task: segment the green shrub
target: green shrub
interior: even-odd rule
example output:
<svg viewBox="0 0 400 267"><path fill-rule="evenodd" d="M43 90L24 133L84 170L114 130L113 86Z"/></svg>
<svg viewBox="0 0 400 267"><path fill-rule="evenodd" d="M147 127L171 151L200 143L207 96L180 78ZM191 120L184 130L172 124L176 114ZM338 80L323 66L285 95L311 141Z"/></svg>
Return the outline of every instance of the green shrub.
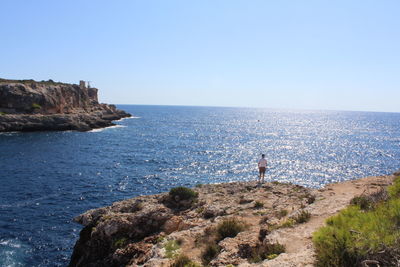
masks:
<svg viewBox="0 0 400 267"><path fill-rule="evenodd" d="M31 107L33 108L31 109L41 109L42 108L40 104L34 103L33 103Z"/></svg>
<svg viewBox="0 0 400 267"><path fill-rule="evenodd" d="M203 212L205 208L204 207L200 207L196 209L196 213L200 213L199 214Z"/></svg>
<svg viewBox="0 0 400 267"><path fill-rule="evenodd" d="M258 209L259 208L263 208L264 206L264 204L262 202L258 201L256 201L254 205L254 208Z"/></svg>
<svg viewBox="0 0 400 267"><path fill-rule="evenodd" d="M171 265L171 267L199 267L199 265L194 262L188 257L185 255L182 254L178 256Z"/></svg>
<svg viewBox="0 0 400 267"><path fill-rule="evenodd" d="M272 230L270 231L274 230L282 228L291 227L297 222L293 219L289 218L287 219L281 223L276 225L271 226L270 230Z"/></svg>
<svg viewBox="0 0 400 267"><path fill-rule="evenodd" d="M268 255L267 259L270 260L271 260L277 257L279 255L277 254L272 254Z"/></svg>
<svg viewBox="0 0 400 267"><path fill-rule="evenodd" d="M288 211L284 209L281 210L277 213L277 217L280 219L284 217L288 214Z"/></svg>
<svg viewBox="0 0 400 267"><path fill-rule="evenodd" d="M245 224L242 222L234 218L230 218L224 220L217 225L217 241L222 240L228 237L234 237L245 229Z"/></svg>
<svg viewBox="0 0 400 267"><path fill-rule="evenodd" d="M278 255L285 252L285 246L279 243L269 243L262 245L260 248L260 254L261 254L263 259L269 258L272 255Z"/></svg>
<svg viewBox="0 0 400 267"><path fill-rule="evenodd" d="M219 253L221 248L216 244L214 242L210 242L206 247L202 254L201 253L202 260L204 265L208 265Z"/></svg>
<svg viewBox="0 0 400 267"><path fill-rule="evenodd" d="M392 185L388 187L388 192L390 197L392 198L396 198L400 197L400 177L397 177L394 181Z"/></svg>
<svg viewBox="0 0 400 267"><path fill-rule="evenodd" d="M296 223L304 223L309 221L311 216L311 215L308 211L302 210L300 210L302 211L293 218Z"/></svg>
<svg viewBox="0 0 400 267"><path fill-rule="evenodd" d="M164 246L166 253L166 257L168 258L172 258L176 256L177 254L177 250L181 249L177 241L175 240L169 240L169 242L168 240Z"/></svg>
<svg viewBox="0 0 400 267"><path fill-rule="evenodd" d="M255 263L260 262L266 259L272 259L276 257L280 254L285 252L285 248L284 245L277 243L259 243L255 246L249 246L251 245L244 243L246 244L240 244L238 253L240 257L245 258L246 258L251 262Z"/></svg>
<svg viewBox="0 0 400 267"><path fill-rule="evenodd" d="M365 196L357 196L352 199L351 198L350 204L352 205L356 205L360 207L360 209L364 210L368 210L368 209L372 208L372 204L370 200Z"/></svg>
<svg viewBox="0 0 400 267"><path fill-rule="evenodd" d="M114 241L113 246L115 248L119 248L123 247L127 244L128 240L127 238L123 237Z"/></svg>
<svg viewBox="0 0 400 267"><path fill-rule="evenodd" d="M0 116L8 114L5 112L0 112Z"/></svg>
<svg viewBox="0 0 400 267"><path fill-rule="evenodd" d="M177 188L172 188L169 193L169 196L173 198L175 200L193 200L197 198L198 197L198 193L189 188L185 187L175 187Z"/></svg>
<svg viewBox="0 0 400 267"><path fill-rule="evenodd" d="M379 204L372 210L366 211L362 211L359 206L350 206L342 211L337 215L330 218L326 221L327 226L320 228L313 236L313 241L315 246L317 258L317 266L359 266L363 260L378 260L382 266L396 266L396 259L400 257L399 245L400 231L400 199L396 198L384 203ZM395 192L397 188L390 187L390 192ZM380 252L385 251L385 253Z"/></svg>

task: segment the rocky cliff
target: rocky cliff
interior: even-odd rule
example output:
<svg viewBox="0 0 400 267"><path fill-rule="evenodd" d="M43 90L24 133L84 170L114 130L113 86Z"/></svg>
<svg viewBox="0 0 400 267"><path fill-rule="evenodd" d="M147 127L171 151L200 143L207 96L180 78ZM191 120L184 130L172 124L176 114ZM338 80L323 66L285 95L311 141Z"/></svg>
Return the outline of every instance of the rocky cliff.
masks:
<svg viewBox="0 0 400 267"><path fill-rule="evenodd" d="M89 266L148 266L243 266L314 266L315 254L311 237L313 232L324 224L325 220L347 206L352 198L366 192L373 192L391 183L395 176L371 177L329 185L321 189L308 189L300 186L275 182L259 186L254 182L231 183L199 186L191 190L181 189L158 195L142 196L114 203L112 206L91 210L77 217L75 221L84 226L76 245L70 263L70 267Z"/></svg>
<svg viewBox="0 0 400 267"><path fill-rule="evenodd" d="M10 80L0 79L0 132L13 131L67 130L75 130L86 131L92 129L105 127L113 125L112 121L131 116L131 115L121 110L116 109L115 105L101 104L98 101L98 89L87 87L85 83L81 81L80 85L54 82L50 80L38 82L31 80Z"/></svg>

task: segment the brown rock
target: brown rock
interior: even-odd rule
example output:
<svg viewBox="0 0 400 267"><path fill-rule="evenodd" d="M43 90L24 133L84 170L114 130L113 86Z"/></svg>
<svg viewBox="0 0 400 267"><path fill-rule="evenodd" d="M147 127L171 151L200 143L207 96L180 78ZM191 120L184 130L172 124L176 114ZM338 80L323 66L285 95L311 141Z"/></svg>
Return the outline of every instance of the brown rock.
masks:
<svg viewBox="0 0 400 267"><path fill-rule="evenodd" d="M124 248L116 250L113 255L113 260L117 266L125 265L127 264L131 265L136 264L142 264L146 262L151 256L151 250L153 245L147 243L141 242L137 243L129 244Z"/></svg>
<svg viewBox="0 0 400 267"><path fill-rule="evenodd" d="M173 216L164 224L163 229L166 234L169 234L175 231L181 230L184 228L185 224L182 217L180 216Z"/></svg>
<svg viewBox="0 0 400 267"><path fill-rule="evenodd" d="M0 111L4 115L0 115L0 132L15 131L53 131L72 130L85 131L115 125L111 122L131 115L123 111L119 110L113 105L99 104L97 95L98 89L75 85L76 84L56 83L51 81L45 82L36 82L32 80L21 81L0 79Z"/></svg>

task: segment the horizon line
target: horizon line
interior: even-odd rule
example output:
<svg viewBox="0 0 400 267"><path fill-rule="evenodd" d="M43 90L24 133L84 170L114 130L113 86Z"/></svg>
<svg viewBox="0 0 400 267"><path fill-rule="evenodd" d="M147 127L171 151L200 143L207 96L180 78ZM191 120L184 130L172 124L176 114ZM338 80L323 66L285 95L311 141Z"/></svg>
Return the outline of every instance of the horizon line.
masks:
<svg viewBox="0 0 400 267"><path fill-rule="evenodd" d="M328 109L323 109L309 108L305 109L301 108L285 108L279 107L281 108L273 107L259 107L237 106L230 106L208 105L194 105L172 104L112 104L115 105L120 106L124 105L137 106L156 106L177 107L198 107L219 108L233 108L254 109L263 109L276 110L297 111L313 111L334 112L355 112L376 113L390 113L399 114L400 112L400 111L388 111L366 110L350 110Z"/></svg>

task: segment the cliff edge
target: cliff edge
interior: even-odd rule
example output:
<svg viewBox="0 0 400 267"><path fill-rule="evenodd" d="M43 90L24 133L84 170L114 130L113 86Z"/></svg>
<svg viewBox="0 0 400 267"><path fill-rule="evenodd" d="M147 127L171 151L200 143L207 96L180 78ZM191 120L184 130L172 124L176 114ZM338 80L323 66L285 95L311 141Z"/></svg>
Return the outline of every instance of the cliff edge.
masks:
<svg viewBox="0 0 400 267"><path fill-rule="evenodd" d="M259 186L254 182L240 182L198 186L194 189L176 188L167 193L138 197L114 203L112 206L90 210L74 219L84 227L75 246L69 267L87 266L147 266L243 266L313 266L315 262L315 254L311 235L324 224L325 220L346 207L355 196L376 191L391 184L395 175L386 176L370 177L328 185L321 189L310 189L296 185L273 182Z"/></svg>
<svg viewBox="0 0 400 267"><path fill-rule="evenodd" d="M0 132L21 131L40 131L63 130L70 130L87 131L92 129L106 127L114 125L112 121L131 116L130 114L118 109L113 105L103 104L98 103L98 89L87 86L85 82L81 81L79 85L55 82L51 80L38 82L33 80L12 80L0 79Z"/></svg>

